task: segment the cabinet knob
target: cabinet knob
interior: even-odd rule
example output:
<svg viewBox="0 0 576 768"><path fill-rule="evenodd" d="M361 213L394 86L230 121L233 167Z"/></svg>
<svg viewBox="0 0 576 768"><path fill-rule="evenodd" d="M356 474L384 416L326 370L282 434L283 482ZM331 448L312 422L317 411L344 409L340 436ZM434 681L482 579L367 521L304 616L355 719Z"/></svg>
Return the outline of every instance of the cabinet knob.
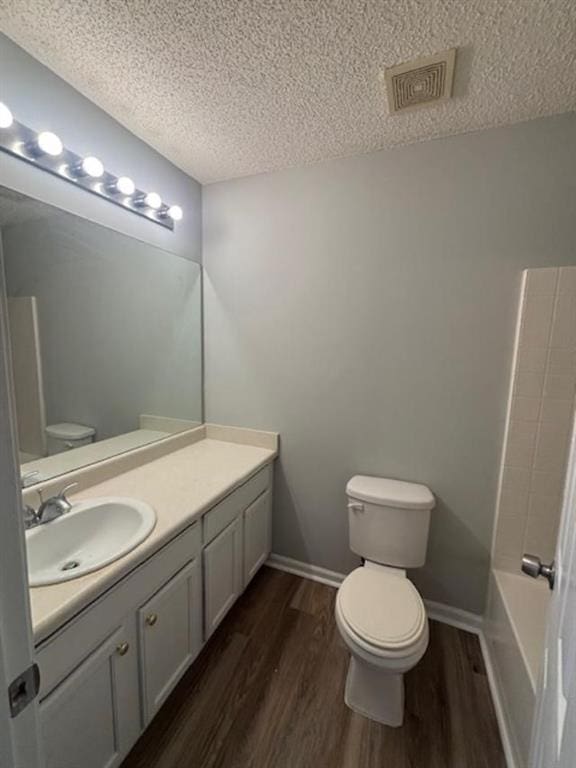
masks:
<svg viewBox="0 0 576 768"><path fill-rule="evenodd" d="M155 613L147 615L145 620L147 625L151 627L155 625L157 623L158 617Z"/></svg>
<svg viewBox="0 0 576 768"><path fill-rule="evenodd" d="M130 647L128 642L123 642L117 646L117 653L121 656L122 656L126 655Z"/></svg>

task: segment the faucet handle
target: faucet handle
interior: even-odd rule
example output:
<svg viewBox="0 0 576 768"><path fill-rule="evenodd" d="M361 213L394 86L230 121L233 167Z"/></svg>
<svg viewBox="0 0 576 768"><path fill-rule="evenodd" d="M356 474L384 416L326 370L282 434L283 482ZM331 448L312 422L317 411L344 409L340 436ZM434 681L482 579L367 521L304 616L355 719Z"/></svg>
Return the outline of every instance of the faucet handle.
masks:
<svg viewBox="0 0 576 768"><path fill-rule="evenodd" d="M22 511L23 511L24 525L26 530L35 527L39 524L40 520L38 514L34 508L28 505L24 505Z"/></svg>
<svg viewBox="0 0 576 768"><path fill-rule="evenodd" d="M78 482L74 482L67 485L62 489L58 495L58 496L62 498L66 498L66 495L69 490L78 486Z"/></svg>
<svg viewBox="0 0 576 768"><path fill-rule="evenodd" d="M57 498L61 499L70 509L72 506L71 502L66 497L67 492L74 488L78 486L78 482L74 482L67 485L57 494Z"/></svg>

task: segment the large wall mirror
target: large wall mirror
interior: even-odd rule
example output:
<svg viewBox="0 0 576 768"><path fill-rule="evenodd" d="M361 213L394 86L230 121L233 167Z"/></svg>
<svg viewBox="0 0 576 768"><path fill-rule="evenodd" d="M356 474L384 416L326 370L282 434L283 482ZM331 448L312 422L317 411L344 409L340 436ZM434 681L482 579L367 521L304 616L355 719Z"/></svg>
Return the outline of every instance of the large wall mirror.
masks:
<svg viewBox="0 0 576 768"><path fill-rule="evenodd" d="M3 301L7 312L12 358L22 479L27 486L193 427L202 422L201 270L198 264L7 189L0 187L0 257L4 280Z"/></svg>

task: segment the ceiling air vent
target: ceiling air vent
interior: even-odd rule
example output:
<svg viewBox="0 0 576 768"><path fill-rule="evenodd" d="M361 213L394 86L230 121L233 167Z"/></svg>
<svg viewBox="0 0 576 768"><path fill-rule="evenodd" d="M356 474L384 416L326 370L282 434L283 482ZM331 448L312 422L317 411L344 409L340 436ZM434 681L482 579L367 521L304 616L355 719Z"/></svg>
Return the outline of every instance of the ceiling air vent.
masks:
<svg viewBox="0 0 576 768"><path fill-rule="evenodd" d="M427 57L385 69L389 107L392 114L437 102L451 98L456 49L452 48L429 57Z"/></svg>

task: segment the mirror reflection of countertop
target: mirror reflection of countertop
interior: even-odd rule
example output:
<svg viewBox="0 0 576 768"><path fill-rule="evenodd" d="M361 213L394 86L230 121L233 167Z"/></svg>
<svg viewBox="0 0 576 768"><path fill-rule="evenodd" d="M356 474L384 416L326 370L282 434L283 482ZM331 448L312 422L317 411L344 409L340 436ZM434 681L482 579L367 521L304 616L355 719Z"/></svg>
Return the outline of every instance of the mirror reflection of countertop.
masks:
<svg viewBox="0 0 576 768"><path fill-rule="evenodd" d="M120 453L140 447L168 436L170 434L159 430L139 429L100 441L94 442L70 451L65 451L49 456L37 457L22 464L21 471L23 475L32 472L38 472L39 480L53 478L79 468L111 457Z"/></svg>
<svg viewBox="0 0 576 768"><path fill-rule="evenodd" d="M208 510L265 465L273 461L277 454L277 434L239 430L217 427L218 438L208 437L92 486L69 497L72 502L106 496L124 496L142 500L151 505L157 513L157 523L149 537L130 553L100 570L71 581L30 589L30 597L33 629L36 644L41 642L146 559L198 519ZM239 436L253 437L254 445L238 442ZM235 442L228 442L225 437L229 437Z"/></svg>

